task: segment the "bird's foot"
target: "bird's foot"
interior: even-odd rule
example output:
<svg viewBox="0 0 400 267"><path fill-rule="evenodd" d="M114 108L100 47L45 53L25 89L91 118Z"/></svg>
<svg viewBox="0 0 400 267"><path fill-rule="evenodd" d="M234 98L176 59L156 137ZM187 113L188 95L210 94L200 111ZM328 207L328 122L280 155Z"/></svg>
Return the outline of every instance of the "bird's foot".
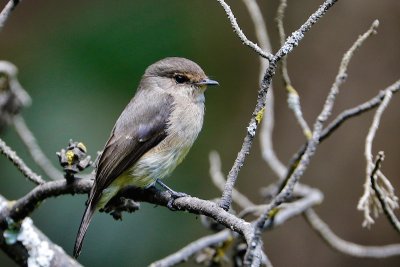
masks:
<svg viewBox="0 0 400 267"><path fill-rule="evenodd" d="M185 197L189 197L191 196L183 192L178 192L173 190L162 182L162 181L158 179L156 182L158 184L171 194L171 199L168 201L167 206L171 211L176 211L177 209L174 204L175 200L179 198Z"/></svg>
<svg viewBox="0 0 400 267"><path fill-rule="evenodd" d="M172 191L168 190L171 195L171 199L168 201L167 206L171 211L176 211L177 209L175 205L175 200L179 198L186 197L190 197L190 195L186 194L187 193Z"/></svg>

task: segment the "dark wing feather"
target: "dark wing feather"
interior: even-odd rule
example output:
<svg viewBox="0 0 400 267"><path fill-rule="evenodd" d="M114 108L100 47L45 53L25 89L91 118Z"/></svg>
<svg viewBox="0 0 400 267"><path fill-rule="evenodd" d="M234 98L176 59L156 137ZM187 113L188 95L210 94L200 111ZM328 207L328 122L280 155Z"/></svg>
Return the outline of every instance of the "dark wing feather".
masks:
<svg viewBox="0 0 400 267"><path fill-rule="evenodd" d="M173 107L173 97L165 93L163 97L160 96L160 91L152 90L143 90L139 89L135 96L127 106L119 118L113 129L110 137L106 144L103 152L98 163L95 182L89 195L86 209L81 222L74 248L74 257L79 255L84 237L103 190L109 186L114 180L130 167L144 154L163 140L166 136L166 131L169 117Z"/></svg>
<svg viewBox="0 0 400 267"><path fill-rule="evenodd" d="M172 96L166 94L160 100L160 92L156 92L147 90L142 90L137 93L134 99L130 102L121 115L116 124L100 158L97 169L94 192L90 193L94 195L98 194L107 187L119 176L137 161L142 155L162 141L166 136L166 130L169 116L172 110L173 100ZM153 100L158 98L158 102Z"/></svg>

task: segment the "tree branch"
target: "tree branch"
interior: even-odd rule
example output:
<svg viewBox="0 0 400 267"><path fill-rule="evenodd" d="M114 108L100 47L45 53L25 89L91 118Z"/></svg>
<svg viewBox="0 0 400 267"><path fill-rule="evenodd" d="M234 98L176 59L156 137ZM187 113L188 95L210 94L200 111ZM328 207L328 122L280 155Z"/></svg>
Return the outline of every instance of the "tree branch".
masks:
<svg viewBox="0 0 400 267"><path fill-rule="evenodd" d="M396 244L381 246L364 246L343 240L333 233L327 224L324 223L312 209L310 209L304 213L306 220L309 224L329 246L338 251L347 255L356 257L369 258L383 258L396 256L400 256L400 244Z"/></svg>
<svg viewBox="0 0 400 267"><path fill-rule="evenodd" d="M285 165L280 161L275 152L272 139L274 126L274 97L272 81L266 96L267 100L264 115L263 123L260 135L260 139L263 146L262 152L262 156L273 171L280 177L285 175L286 171ZM253 22L257 39L262 49L271 52L272 50L270 40L264 19L263 19L260 8L256 0L242 0L248 11ZM263 78L265 70L268 68L268 61L260 57L259 60L259 78L261 82Z"/></svg>
<svg viewBox="0 0 400 267"><path fill-rule="evenodd" d="M313 13L305 23L297 30L290 35L286 40L284 44L275 55L273 60L276 62L280 60L283 57L290 53L299 43L304 37L304 34L309 31L314 24L321 18L325 15L324 14L339 0L326 0L318 9L317 11Z"/></svg>
<svg viewBox="0 0 400 267"><path fill-rule="evenodd" d="M6 20L7 20L11 13L15 8L21 1L22 0L10 0L6 5L2 11L1 10L0 17L0 28L1 30L4 26Z"/></svg>
<svg viewBox="0 0 400 267"><path fill-rule="evenodd" d="M223 209L228 210L231 205L232 199L232 190L235 184L239 172L244 163L246 157L250 152L253 140L255 136L258 125L261 121L265 109L267 92L271 82L272 78L275 74L276 64L281 58L291 52L295 46L297 46L304 36L304 33L308 31L327 11L331 7L338 1L336 0L327 0L320 7L301 27L288 38L284 45L277 53L270 62L263 79L261 83L261 87L258 93L257 103L247 128L247 132L240 151L228 175L227 182L219 204Z"/></svg>
<svg viewBox="0 0 400 267"><path fill-rule="evenodd" d="M77 179L73 182L69 183L65 180L52 181L39 185L26 195L14 203L10 208L2 210L0 214L0 225L3 230L7 229L9 220L11 219L16 222L23 220L27 216L36 208L41 201L47 198L67 194L84 193L88 193L94 181L87 179ZM227 212L221 208L214 202L203 200L193 197L182 197L174 201L174 206L177 210L190 212L196 214L201 214L211 218L228 228L244 236L246 241L252 240L254 233L254 229L251 224ZM154 188L150 188L144 190L132 187L125 188L113 199L118 201L122 197L129 198L135 201L143 201L166 207L173 198L169 192L162 192Z"/></svg>
<svg viewBox="0 0 400 267"><path fill-rule="evenodd" d="M394 213L393 208L392 206L388 204L388 198L392 197L388 196L377 183L377 173L381 166L381 164L384 158L384 154L381 150L381 152L379 152L377 158L375 162L375 165L371 173L370 178L371 187L374 191L379 202L386 216L393 227L399 234L400 232L400 223L395 214Z"/></svg>
<svg viewBox="0 0 400 267"><path fill-rule="evenodd" d="M183 248L168 256L151 264L149 267L167 267L176 265L187 260L196 253L202 250L211 246L215 246L226 241L226 240L232 236L232 232L227 229L219 232L215 234L203 237L189 244Z"/></svg>
<svg viewBox="0 0 400 267"><path fill-rule="evenodd" d="M321 134L319 141L320 143L326 139L346 121L349 119L362 114L380 105L380 104L384 98L387 91L391 91L394 94L400 91L400 79L385 89L379 92L376 96L365 102L355 107L346 110L342 112L325 128ZM285 179L286 181L290 175L293 171L302 155L305 153L306 144L304 144L293 156L290 160L289 170Z"/></svg>
<svg viewBox="0 0 400 267"><path fill-rule="evenodd" d="M367 31L356 40L351 47L347 50L342 59L340 64L339 69L334 82L331 88L331 91L326 100L323 110L319 116L318 120L326 121L332 110L335 97L339 92L339 88L345 81L347 77L347 69L356 49L360 47L368 37L375 33L376 33L376 29L379 25L379 21L375 20ZM305 148L304 153L296 160L290 162L292 163L286 178L282 185L284 186L289 178L292 174L296 167L299 159L306 153L307 148ZM323 133L322 127L320 132L318 138L314 140L318 143L322 137ZM318 123L317 126L320 127L323 125ZM314 132L315 130L315 125L314 126ZM307 143L306 147L309 145Z"/></svg>
<svg viewBox="0 0 400 267"><path fill-rule="evenodd" d="M16 116L13 121L15 129L17 133L27 148L32 158L35 162L43 171L50 179L54 180L63 179L62 173L56 168L53 165L49 159L44 153L38 144L35 137L26 124L26 123L22 116Z"/></svg>
<svg viewBox="0 0 400 267"><path fill-rule="evenodd" d="M233 29L236 34L242 42L244 44L249 47L262 57L267 59L270 60L272 59L272 54L269 53L262 50L259 46L248 39L243 32L239 26L235 17L232 11L229 6L224 0L217 0L218 2L223 8L226 14L227 15Z"/></svg>
<svg viewBox="0 0 400 267"><path fill-rule="evenodd" d="M314 124L313 133L312 137L307 144L304 154L301 156L300 161L296 166L284 185L282 189L269 205L270 206L260 218L258 223L259 227L263 226L271 211L290 197L293 191L295 185L303 174L309 163L310 159L315 152L322 134L323 125L327 120L331 114L336 96L339 92L339 88L344 82L346 77L347 67L354 52L363 42L366 38L372 34L378 25L377 21L375 21L370 28L364 35L360 36L357 40L345 54L340 65L339 71L327 97L322 110Z"/></svg>
<svg viewBox="0 0 400 267"><path fill-rule="evenodd" d="M224 186L226 182L224 175L221 170L221 160L219 155L217 151L213 151L209 153L210 171L210 175L212 180L214 184L221 192L224 190ZM250 207L255 206L255 204L251 202L248 198L237 190L233 188L232 195L233 201L239 205L242 208Z"/></svg>
<svg viewBox="0 0 400 267"><path fill-rule="evenodd" d="M21 266L66 266L77 267L81 266L78 262L73 259L60 247L47 238L41 231L34 226L32 221L28 216L18 224L13 223L9 220L7 224L2 226L0 230L0 248L12 259ZM7 200L0 195L0 213L2 214L7 213L7 208L10 204ZM11 229L12 227L16 227L16 229Z"/></svg>
<svg viewBox="0 0 400 267"><path fill-rule="evenodd" d="M292 84L288 73L287 62L287 58L283 57L281 61L281 72L284 83L287 93L287 102L289 107L293 112L298 123L301 127L305 136L306 136L307 140L311 137L311 132L310 128L303 115L301 106L300 101L300 97L295 89ZM277 10L276 21L280 39L281 46L283 46L286 38L283 22L284 15L287 5L287 0L281 0ZM278 177L282 179L284 178L284 174Z"/></svg>
<svg viewBox="0 0 400 267"><path fill-rule="evenodd" d="M328 137L344 122L348 119L357 116L374 108L380 105L383 100L388 90L394 94L400 91L400 80L398 80L388 87L381 91L374 97L367 101L353 108L345 110L338 115L324 130L321 135L320 141L324 140Z"/></svg>
<svg viewBox="0 0 400 267"><path fill-rule="evenodd" d="M79 193L79 194L88 193L92 187L93 181L89 179L77 179L71 183L69 183L65 180L61 180L46 182L37 186L24 196L16 201L9 210L9 213L2 212L0 215L0 226L6 222L7 216L17 222L23 219L31 214L37 207L39 203L48 198L62 195L69 194L73 195Z"/></svg>
<svg viewBox="0 0 400 267"><path fill-rule="evenodd" d="M280 3L277 10L276 19L278 31L280 39L280 45L283 46L285 42L286 36L286 35L283 23L284 16L287 5L287 0L280 0ZM281 71L285 86L290 85L291 85L291 82L290 77L288 73L287 63L287 59L285 56L281 61Z"/></svg>
<svg viewBox="0 0 400 267"><path fill-rule="evenodd" d="M7 157L18 169L25 177L36 184L42 184L46 182L37 174L32 171L16 153L16 152L6 145L6 144L1 138L0 141L0 153L1 153Z"/></svg>
<svg viewBox="0 0 400 267"><path fill-rule="evenodd" d="M376 111L370 128L366 138L365 145L366 173L366 179L364 185L364 191L363 195L360 199L357 208L363 211L364 215L364 219L363 226L369 226L374 223L374 219L372 218L371 213L373 211L376 218L383 211L395 229L400 233L400 224L394 214L393 209L398 208L398 199L394 192L394 189L389 180L380 170L380 166L384 156L382 151L379 153L376 161L374 164L372 157L372 144L379 126L382 115L389 103L393 94L391 90L386 91L384 99ZM382 186L378 184L377 178L381 182Z"/></svg>

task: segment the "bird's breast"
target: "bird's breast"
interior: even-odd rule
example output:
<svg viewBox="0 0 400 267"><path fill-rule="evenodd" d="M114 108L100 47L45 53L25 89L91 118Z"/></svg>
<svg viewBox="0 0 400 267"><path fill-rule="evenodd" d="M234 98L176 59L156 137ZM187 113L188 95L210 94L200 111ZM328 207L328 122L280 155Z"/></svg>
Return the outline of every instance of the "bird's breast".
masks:
<svg viewBox="0 0 400 267"><path fill-rule="evenodd" d="M175 104L168 121L167 134L166 138L155 147L143 155L133 167L130 171L130 174L134 183L140 183L140 186L150 185L155 182L156 179L161 179L169 175L185 157L196 139L202 127L204 112L204 103L185 103L184 105L179 102Z"/></svg>

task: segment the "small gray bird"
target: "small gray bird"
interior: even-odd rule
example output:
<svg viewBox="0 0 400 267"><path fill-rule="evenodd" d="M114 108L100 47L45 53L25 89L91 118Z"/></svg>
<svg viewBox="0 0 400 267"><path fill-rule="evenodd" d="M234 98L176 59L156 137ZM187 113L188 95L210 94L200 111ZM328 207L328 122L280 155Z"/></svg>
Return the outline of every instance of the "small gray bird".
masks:
<svg viewBox="0 0 400 267"><path fill-rule="evenodd" d="M135 186L141 188L147 188L158 182L176 196L180 197L159 181L169 175L184 158L196 139L202 127L204 114L205 91L208 85L219 85L216 81L209 79L199 65L185 58L171 57L160 60L147 68L141 80L136 93L117 120L97 165L96 177L87 202L87 206L83 216L77 236L74 249L74 258L79 256L85 234L95 211L104 208L111 198L126 186Z"/></svg>

